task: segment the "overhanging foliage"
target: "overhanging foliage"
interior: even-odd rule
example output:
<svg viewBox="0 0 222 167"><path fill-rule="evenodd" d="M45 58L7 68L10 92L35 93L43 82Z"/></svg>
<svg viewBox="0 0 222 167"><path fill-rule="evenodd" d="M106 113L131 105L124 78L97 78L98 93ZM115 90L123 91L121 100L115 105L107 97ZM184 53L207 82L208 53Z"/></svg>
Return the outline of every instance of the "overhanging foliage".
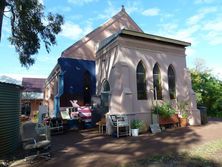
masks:
<svg viewBox="0 0 222 167"><path fill-rule="evenodd" d="M197 101L198 105L203 105L207 107L208 115L213 116L222 117L222 81L213 76L210 71L204 70L206 71L199 71L195 69L192 69L191 72L192 83L193 89L196 93L197 97Z"/></svg>
<svg viewBox="0 0 222 167"><path fill-rule="evenodd" d="M50 46L56 44L56 36L61 30L61 26L64 22L62 16L58 14L54 14L50 13L45 17L44 10L44 6L37 0L1 0L0 9L0 27L1 25L0 32L2 29L2 23L4 12L6 7L9 8L9 12L11 12L11 35L9 38L10 43L15 46L16 51L19 55L19 58L22 66L28 67L34 64L35 60L32 56L38 53L41 46L41 41L43 42L48 53L50 50Z"/></svg>

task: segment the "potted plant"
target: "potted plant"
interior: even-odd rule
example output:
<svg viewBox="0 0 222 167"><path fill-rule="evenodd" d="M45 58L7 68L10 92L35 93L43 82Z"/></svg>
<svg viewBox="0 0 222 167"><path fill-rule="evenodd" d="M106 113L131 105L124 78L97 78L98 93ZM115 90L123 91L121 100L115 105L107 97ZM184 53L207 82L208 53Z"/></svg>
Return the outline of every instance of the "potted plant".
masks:
<svg viewBox="0 0 222 167"><path fill-rule="evenodd" d="M143 121L139 120L135 120L137 119L131 121L131 132L132 136L138 136L139 132L139 130L143 125Z"/></svg>
<svg viewBox="0 0 222 167"><path fill-rule="evenodd" d="M188 125L188 121L187 117L181 117L179 118L180 124L181 127L186 127Z"/></svg>
<svg viewBox="0 0 222 167"><path fill-rule="evenodd" d="M190 113L189 112L188 107L188 103L185 101L179 101L181 102L177 102L177 108L180 116L179 121L180 119L180 126L182 127L186 127L188 124L188 118Z"/></svg>
<svg viewBox="0 0 222 167"><path fill-rule="evenodd" d="M157 114L161 117L164 118L168 118L175 114L176 112L176 110L172 107L171 106L169 103L164 103L160 105L158 105L158 104L154 106L152 110L153 112L153 114Z"/></svg>
<svg viewBox="0 0 222 167"><path fill-rule="evenodd" d="M160 105L158 105L158 104L153 107L152 112L154 114L160 115L159 116L159 124L161 125L174 124L178 123L178 119L176 115L176 110L168 103L164 103Z"/></svg>

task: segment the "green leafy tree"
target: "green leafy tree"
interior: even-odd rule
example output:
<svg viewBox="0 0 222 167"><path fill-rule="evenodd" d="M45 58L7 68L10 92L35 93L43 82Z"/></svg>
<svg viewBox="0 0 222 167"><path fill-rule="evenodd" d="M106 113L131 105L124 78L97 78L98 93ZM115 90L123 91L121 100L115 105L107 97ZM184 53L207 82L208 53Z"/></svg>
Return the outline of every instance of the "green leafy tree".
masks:
<svg viewBox="0 0 222 167"><path fill-rule="evenodd" d="M10 16L11 26L11 35L9 38L9 40L15 47L16 52L19 54L19 58L22 66L28 67L34 64L35 60L32 56L38 53L41 45L41 41L43 42L47 52L50 52L50 46L56 44L56 36L61 30L61 25L64 23L62 15L49 13L46 17L43 11L45 7L37 0L0 0L0 38L1 40L2 27L2 23L6 12L10 12L11 18Z"/></svg>
<svg viewBox="0 0 222 167"><path fill-rule="evenodd" d="M196 68L191 69L191 74L193 90L196 92L197 97L197 101L198 105L203 105L207 107L208 115L221 117L222 115L222 81L218 79L214 76L213 75L210 70L203 66L200 67L202 68L197 68L197 65Z"/></svg>

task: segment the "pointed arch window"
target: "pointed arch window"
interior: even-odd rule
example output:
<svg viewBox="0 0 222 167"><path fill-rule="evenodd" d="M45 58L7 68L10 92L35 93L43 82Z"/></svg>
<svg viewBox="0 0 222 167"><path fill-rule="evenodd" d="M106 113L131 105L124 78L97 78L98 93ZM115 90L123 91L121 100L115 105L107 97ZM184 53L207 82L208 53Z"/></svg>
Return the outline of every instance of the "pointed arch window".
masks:
<svg viewBox="0 0 222 167"><path fill-rule="evenodd" d="M158 63L156 63L153 69L153 82L154 92L153 90L154 94L154 99L161 100L162 98L162 91L161 80L161 76L160 69Z"/></svg>
<svg viewBox="0 0 222 167"><path fill-rule="evenodd" d="M145 100L147 99L147 95L146 86L147 86L146 81L146 71L142 61L140 61L137 66L136 72L137 88L137 99L140 100Z"/></svg>
<svg viewBox="0 0 222 167"><path fill-rule="evenodd" d="M173 66L171 64L168 68L168 81L169 93L170 99L175 99L176 97L176 84L175 71Z"/></svg>
<svg viewBox="0 0 222 167"><path fill-rule="evenodd" d="M108 112L109 108L109 103L111 94L110 93L110 85L108 81L106 80L104 80L102 85L101 98L101 105L104 107L103 110L105 113Z"/></svg>
<svg viewBox="0 0 222 167"><path fill-rule="evenodd" d="M110 92L110 86L108 81L106 80L104 80L103 85L102 92Z"/></svg>

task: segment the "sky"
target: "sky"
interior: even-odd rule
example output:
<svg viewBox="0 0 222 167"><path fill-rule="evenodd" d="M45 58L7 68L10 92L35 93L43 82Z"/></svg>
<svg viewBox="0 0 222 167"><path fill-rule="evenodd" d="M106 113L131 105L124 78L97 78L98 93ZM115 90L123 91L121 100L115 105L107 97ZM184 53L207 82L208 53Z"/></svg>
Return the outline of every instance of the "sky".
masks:
<svg viewBox="0 0 222 167"><path fill-rule="evenodd" d="M48 55L43 44L38 54L34 56L36 63L28 69L21 66L16 52L13 46L9 43L8 38L10 34L10 23L8 17L4 17L2 37L0 44L0 53L1 57L0 66L0 75L6 75L19 80L23 77L41 77L46 78L50 73L56 64L58 59L63 51L94 29L101 25L114 15L121 10L121 5L125 5L125 10L145 33L163 36L193 43L192 46L187 48L186 52L187 56L186 58L188 68L194 68L195 60L200 59L205 62L206 66L212 69L213 74L222 79L222 58L220 54L222 54L222 0L173 0L169 1L163 0L61 0L41 0L45 7L45 12L59 13L64 16L65 23L62 27L63 31L57 36L57 45L51 47L51 51Z"/></svg>

